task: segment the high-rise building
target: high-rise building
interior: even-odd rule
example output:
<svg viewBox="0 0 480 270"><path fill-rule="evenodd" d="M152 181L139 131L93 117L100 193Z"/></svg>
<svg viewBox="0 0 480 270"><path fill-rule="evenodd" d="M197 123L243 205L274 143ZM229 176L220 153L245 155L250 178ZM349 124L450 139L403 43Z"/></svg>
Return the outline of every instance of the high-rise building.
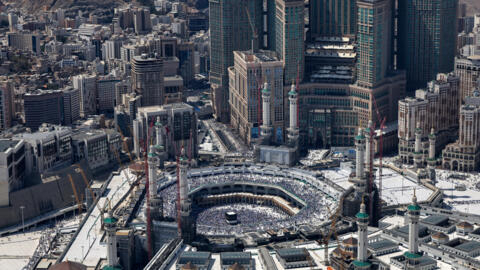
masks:
<svg viewBox="0 0 480 270"><path fill-rule="evenodd" d="M138 157L143 151L141 142L150 139L154 140L155 132L150 133L151 138L147 138L150 129L157 121L157 117L160 117L160 123L164 128L166 137L164 141L169 158L174 158L178 156L183 145L189 157L196 158L198 154L197 131L197 116L193 107L185 103L173 103L168 105L142 107L138 108L136 118L133 122L134 152Z"/></svg>
<svg viewBox="0 0 480 270"><path fill-rule="evenodd" d="M461 106L459 114L459 120L458 139L457 141L446 146L442 153L442 166L444 169L457 171L470 172L477 171L480 167L480 91L478 90L473 91L473 95L466 98L465 100L465 104Z"/></svg>
<svg viewBox="0 0 480 270"><path fill-rule="evenodd" d="M369 88L373 88L384 82L384 80L388 75L389 71L393 70L393 52L392 48L393 42L393 0L358 0L357 29L357 84L363 87Z"/></svg>
<svg viewBox="0 0 480 270"><path fill-rule="evenodd" d="M195 65L194 56L195 50L194 43L192 42L184 42L179 44L178 45L178 51L177 51L180 64L179 70L185 84L186 85L187 85L194 79L195 71L194 69Z"/></svg>
<svg viewBox="0 0 480 270"><path fill-rule="evenodd" d="M24 106L25 126L33 130L37 130L43 123L55 124L58 125L62 124L64 120L63 95L62 91L58 91L48 90L44 91L40 90L36 90L36 91L24 94Z"/></svg>
<svg viewBox="0 0 480 270"><path fill-rule="evenodd" d="M98 111L103 112L113 112L115 104L115 98L116 84L122 82L119 79L111 76L105 76L107 77L102 77L97 80L97 101Z"/></svg>
<svg viewBox="0 0 480 270"><path fill-rule="evenodd" d="M305 58L304 52L305 52L304 44L305 38L304 28L305 30L304 13L305 5L303 0L276 0L275 5L275 49L280 58L284 63L284 78L285 84L290 84L292 80L296 80L303 81Z"/></svg>
<svg viewBox="0 0 480 270"><path fill-rule="evenodd" d="M85 117L92 114L96 114L97 109L96 102L96 86L97 86L96 82L97 78L96 75L88 75L82 74L84 75L78 75L73 77L73 87L80 90L80 113L81 117Z"/></svg>
<svg viewBox="0 0 480 270"><path fill-rule="evenodd" d="M427 82L433 80L438 73L447 73L453 71L454 67L454 59L456 52L457 28L457 16L458 0L411 0L409 1L398 1L399 18L398 23L398 55L397 59L399 68L406 70L407 78L407 91L413 91L426 86Z"/></svg>
<svg viewBox="0 0 480 270"><path fill-rule="evenodd" d="M57 23L60 28L63 28L65 25L65 10L64 10L60 8L56 10Z"/></svg>
<svg viewBox="0 0 480 270"><path fill-rule="evenodd" d="M132 93L122 94L122 100L119 105L116 106L114 112L114 119L116 127L120 129L121 133L125 136L129 137L133 135L133 120L135 120L138 110L141 104L141 96L136 95L133 91Z"/></svg>
<svg viewBox="0 0 480 270"><path fill-rule="evenodd" d="M132 90L142 96L141 101L142 106L148 106L161 105L165 103L164 92L164 79L163 60L157 56L150 57L146 54L141 54L143 55L133 57L131 64L132 64L132 69L131 73L132 79Z"/></svg>
<svg viewBox="0 0 480 270"><path fill-rule="evenodd" d="M351 93L353 96L353 108L358 114L359 125L365 127L370 120L376 123L382 120L377 118L376 110L389 121L394 121L397 117L397 101L405 95L405 73L394 69L393 62L393 11L394 5L392 0L358 0L357 19L357 47L356 51L357 61L357 82L351 86Z"/></svg>
<svg viewBox="0 0 480 270"><path fill-rule="evenodd" d="M119 82L115 84L115 106L122 104L122 96L125 94L131 93L132 86L131 83L130 78L128 78Z"/></svg>
<svg viewBox="0 0 480 270"><path fill-rule="evenodd" d="M234 129L238 131L242 139L249 145L254 141L260 137L260 126L262 122L262 86L267 82L271 101L269 111L274 137L274 141L281 143L285 135L284 116L284 105L283 70L283 62L278 59L273 51L259 51L255 52L249 51L234 51L234 66L229 69L229 75L230 79L229 92L230 95L229 102L231 113L230 121Z"/></svg>
<svg viewBox="0 0 480 270"><path fill-rule="evenodd" d="M455 60L455 74L459 77L460 81L460 92L459 97L461 103L467 97L473 96L473 92L480 81L480 56L471 56L466 58L462 58L456 57Z"/></svg>
<svg viewBox="0 0 480 270"><path fill-rule="evenodd" d="M80 101L81 103L80 95L80 91L79 89L71 88L65 88L67 89L63 89L63 95L64 117L64 125L69 125L73 124L76 120L80 119Z"/></svg>
<svg viewBox="0 0 480 270"><path fill-rule="evenodd" d="M149 33L152 29L152 25L150 15L150 11L147 9L140 8L133 11L133 20L135 32L137 34L144 34Z"/></svg>
<svg viewBox="0 0 480 270"><path fill-rule="evenodd" d="M105 60L121 59L121 48L123 43L123 39L115 36L110 39L106 41L105 42L102 46L102 55Z"/></svg>
<svg viewBox="0 0 480 270"><path fill-rule="evenodd" d="M7 82L0 82L0 131L10 128L12 125L12 120L14 116L15 111L14 106L14 91L11 83Z"/></svg>
<svg viewBox="0 0 480 270"><path fill-rule="evenodd" d="M210 79L213 95L213 99L214 111L217 118L223 122L228 122L230 117L228 99L229 99L228 86L228 68L234 64L233 51L239 51L251 49L253 47L257 48L262 46L263 42L263 0L209 0L210 19L210 36L211 42L210 55L211 59L210 64ZM254 39L255 32L258 33Z"/></svg>
<svg viewBox="0 0 480 270"><path fill-rule="evenodd" d="M8 15L9 31L11 32L15 32L17 29L18 17L17 15L13 13L9 13Z"/></svg>
<svg viewBox="0 0 480 270"><path fill-rule="evenodd" d="M429 150L429 136L432 128L435 128L436 144L436 149L441 150L448 143L454 140L456 136L458 128L458 117L459 105L458 101L459 89L459 78L451 73L449 74L438 74L436 80L429 82L426 89L421 89L416 91L416 96L403 99L398 102L398 136L399 140L398 149L399 154L403 163L409 164L413 164L415 153L421 153L420 160L422 167L427 161ZM417 144L420 148L415 150L416 140L416 134L420 130L420 140Z"/></svg>
<svg viewBox="0 0 480 270"><path fill-rule="evenodd" d="M35 34L26 32L9 32L7 34L8 46L11 47L21 50L25 50L30 51L37 54L41 52L40 41L41 38L39 34Z"/></svg>
<svg viewBox="0 0 480 270"><path fill-rule="evenodd" d="M356 27L357 23L356 18L356 0L317 0L315 1L310 1L310 37L313 39L317 37L334 36L349 36L354 37L356 33Z"/></svg>

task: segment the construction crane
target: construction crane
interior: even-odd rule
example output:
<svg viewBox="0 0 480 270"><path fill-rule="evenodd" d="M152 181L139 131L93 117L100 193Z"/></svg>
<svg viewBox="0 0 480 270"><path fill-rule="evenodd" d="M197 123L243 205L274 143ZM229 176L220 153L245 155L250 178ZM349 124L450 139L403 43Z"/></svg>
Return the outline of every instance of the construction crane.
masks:
<svg viewBox="0 0 480 270"><path fill-rule="evenodd" d="M154 122L153 118L152 120L147 131L147 136L146 141L144 144L144 153L145 177L146 181L145 182L146 197L147 223L147 230L148 256L149 260L151 260L153 256L153 250L152 245L153 247L152 238L152 232L151 228L152 224L150 212L150 206L149 177L148 170L149 172L148 163L148 147L151 143L151 133L153 128Z"/></svg>
<svg viewBox="0 0 480 270"><path fill-rule="evenodd" d="M250 26L252 31L252 35L251 48L252 54L255 50L255 44L258 44L258 33L256 28L251 19L250 13L249 12L248 7L245 7L245 9Z"/></svg>
<svg viewBox="0 0 480 270"><path fill-rule="evenodd" d="M379 207L378 212L381 213L382 205L381 201L382 189L382 179L383 157L383 131L385 127L386 120L386 116L382 118L377 105L376 99L374 95L372 95L375 107L375 110L377 115L377 119L379 122L380 135L379 138L379 202ZM370 200L370 217L373 218L373 208L372 210L373 196ZM373 143L370 145L373 146ZM373 185L373 183L370 184Z"/></svg>
<svg viewBox="0 0 480 270"><path fill-rule="evenodd" d="M325 233L322 240L324 240L318 243L320 244L324 243L324 251L325 265L328 266L330 265L328 258L328 249L329 242L335 230L336 223L340 215L340 207L337 207L336 213L332 214L329 207L327 205L327 209L329 213L331 221L330 228L328 232L329 233Z"/></svg>
<svg viewBox="0 0 480 270"><path fill-rule="evenodd" d="M82 201L79 196L79 194L78 194L72 177L71 174L68 174L68 178L71 184L74 195L75 198L78 206L79 215L81 213L82 209Z"/></svg>

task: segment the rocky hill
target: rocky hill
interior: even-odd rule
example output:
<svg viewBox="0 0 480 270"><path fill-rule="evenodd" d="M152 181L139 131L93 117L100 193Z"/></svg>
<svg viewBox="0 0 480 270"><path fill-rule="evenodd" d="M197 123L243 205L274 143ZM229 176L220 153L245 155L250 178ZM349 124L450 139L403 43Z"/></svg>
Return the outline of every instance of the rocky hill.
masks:
<svg viewBox="0 0 480 270"><path fill-rule="evenodd" d="M15 0L16 4L20 7L25 9L30 12L34 13L35 11L43 9L45 7L54 10L58 8L62 8L69 12L69 11L74 12L81 10L85 12L94 12L96 10L112 9L117 6L121 5L126 2L122 0Z"/></svg>
<svg viewBox="0 0 480 270"><path fill-rule="evenodd" d="M478 0L460 0L461 3L466 3L467 5L467 13L468 15L472 15L476 13L480 13L480 1Z"/></svg>

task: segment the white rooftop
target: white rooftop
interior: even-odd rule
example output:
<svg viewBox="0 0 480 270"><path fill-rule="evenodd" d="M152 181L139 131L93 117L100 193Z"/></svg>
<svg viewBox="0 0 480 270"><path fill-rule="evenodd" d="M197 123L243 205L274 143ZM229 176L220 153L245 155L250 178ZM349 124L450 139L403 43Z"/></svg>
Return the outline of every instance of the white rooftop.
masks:
<svg viewBox="0 0 480 270"><path fill-rule="evenodd" d="M436 175L437 181L436 186L442 190L444 194L444 202L455 210L472 214L476 214L480 213L480 191L475 185L479 182L480 178L479 174L463 174L467 178L464 180L452 178L449 178L449 176L460 173L451 172L443 170L436 170ZM457 190L455 188L456 185L465 185L466 189L465 191Z"/></svg>
<svg viewBox="0 0 480 270"><path fill-rule="evenodd" d="M107 254L106 244L101 242L104 232L101 228L101 214L99 208L103 209L104 206L107 205L107 197L111 202L112 207L117 204L122 197L127 193L130 187L126 174L127 173L129 179L134 179L134 175L129 172L126 168L121 174L113 176L108 186L106 196L102 197L98 200L97 207L95 207L73 242L65 256L63 261L73 261L81 263L89 267L95 267L101 258L106 258Z"/></svg>
<svg viewBox="0 0 480 270"><path fill-rule="evenodd" d="M411 202L414 190L416 190L416 194L419 201L426 201L433 191L419 184L416 180L398 173L384 166L382 174L382 198L380 198L388 204L386 205L406 204ZM336 169L322 170L326 178L334 182L346 190L353 184L347 181L351 170L339 168L334 168ZM379 186L379 172L377 169L375 182L378 188Z"/></svg>

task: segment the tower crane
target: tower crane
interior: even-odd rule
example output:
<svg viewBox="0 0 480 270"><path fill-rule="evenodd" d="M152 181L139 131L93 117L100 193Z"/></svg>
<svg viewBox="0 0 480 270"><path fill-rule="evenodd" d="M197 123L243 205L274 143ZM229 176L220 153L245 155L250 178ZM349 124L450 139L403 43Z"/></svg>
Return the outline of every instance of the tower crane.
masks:
<svg viewBox="0 0 480 270"><path fill-rule="evenodd" d="M377 119L379 122L380 135L379 138L379 189L379 210L378 208L379 213L381 213L382 203L381 204L382 186L382 179L383 157L383 131L385 127L386 120L386 116L382 118L380 113L378 107L375 96L373 95L372 95L374 103L375 109L377 115ZM373 209L372 208L373 198L374 197L370 198L370 217L374 218L373 217L372 213ZM373 186L373 179L370 184L371 185Z"/></svg>
<svg viewBox="0 0 480 270"><path fill-rule="evenodd" d="M252 32L252 37L251 46L252 54L255 50L255 44L258 44L258 33L256 28L251 19L251 17L249 11L247 7L245 7L245 9L247 16Z"/></svg>
<svg viewBox="0 0 480 270"><path fill-rule="evenodd" d="M327 209L329 213L331 221L330 228L327 233L325 233L322 240L319 244L324 244L324 251L325 265L328 266L330 265L328 257L328 249L329 242L332 237L335 231L335 235L336 233L336 223L340 215L340 207L337 207L336 211L332 214L329 207L327 205Z"/></svg>

